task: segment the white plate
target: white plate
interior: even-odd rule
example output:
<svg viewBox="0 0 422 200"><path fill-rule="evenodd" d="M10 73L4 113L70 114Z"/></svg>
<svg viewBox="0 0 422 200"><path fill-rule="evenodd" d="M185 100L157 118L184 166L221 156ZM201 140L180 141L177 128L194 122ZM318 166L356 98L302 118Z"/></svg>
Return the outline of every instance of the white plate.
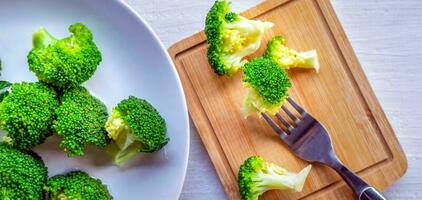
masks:
<svg viewBox="0 0 422 200"><path fill-rule="evenodd" d="M46 143L36 148L45 161L49 169L49 176L75 169L85 170L94 176L102 179L108 186L116 200L161 199L165 200L178 199L182 188L187 166L189 143L189 131L187 109L181 85L174 67L166 51L148 25L130 8L124 3L114 0L14 0L0 0L0 57L3 62L2 78L13 82L26 81L36 81L35 75L28 70L26 57L31 47L31 33L41 26L45 27L55 36L60 38L68 35L67 27L74 22L81 22L87 25L93 32L94 38L102 53L103 60L96 73L89 81L84 84L88 89L105 102L109 109L121 100L129 95L134 95L148 100L155 106L167 121L168 133L171 140L163 150L152 154L138 156L133 159L123 168L119 168L112 165L104 153L94 148L90 148L86 156L81 158L67 158L63 152L58 148L58 137L50 137Z"/></svg>

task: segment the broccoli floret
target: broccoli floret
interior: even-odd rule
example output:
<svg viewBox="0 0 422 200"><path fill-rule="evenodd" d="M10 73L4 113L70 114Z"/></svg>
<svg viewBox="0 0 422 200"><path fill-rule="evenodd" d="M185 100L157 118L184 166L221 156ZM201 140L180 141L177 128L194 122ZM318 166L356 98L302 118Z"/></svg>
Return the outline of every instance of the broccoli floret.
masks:
<svg viewBox="0 0 422 200"><path fill-rule="evenodd" d="M44 189L48 193L51 200L112 200L113 198L108 190L107 186L103 184L101 180L90 177L86 172L80 171L75 171L62 175L58 175L53 177L49 179Z"/></svg>
<svg viewBox="0 0 422 200"><path fill-rule="evenodd" d="M316 50L313 50L305 52L298 52L285 46L286 42L284 37L280 36L276 36L268 43L266 52L264 53L264 57L275 60L281 67L285 69L296 68L302 68L315 69L318 73L320 65L319 64L317 52Z"/></svg>
<svg viewBox="0 0 422 200"><path fill-rule="evenodd" d="M238 183L241 196L245 200L257 200L260 195L269 190L289 190L297 192L301 191L304 185L306 179L311 169L311 165L309 165L298 173L292 173L281 167L269 162L265 162L261 157L257 156L252 156L245 161L241 166L238 175Z"/></svg>
<svg viewBox="0 0 422 200"><path fill-rule="evenodd" d="M91 144L101 147L105 147L108 143L107 133L105 130L104 125L107 121L108 115L106 107L100 100L94 97L83 87L80 86L69 90L65 90L63 95L61 98L61 105L56 110L57 119L53 122L53 129L62 139L59 146L70 156L83 156L86 145Z"/></svg>
<svg viewBox="0 0 422 200"><path fill-rule="evenodd" d="M30 155L21 152L4 143L0 143L0 199L5 200L43 200L43 186L47 180L48 172L47 174L47 169L40 157L36 158Z"/></svg>
<svg viewBox="0 0 422 200"><path fill-rule="evenodd" d="M266 113L273 114L277 113L281 106L289 96L288 91L291 86L291 84L287 74L284 69L280 68L278 64L273 60L262 58L256 58L244 65L244 73L243 80L245 88L250 88L250 91L244 99L243 110L246 117L254 113Z"/></svg>
<svg viewBox="0 0 422 200"><path fill-rule="evenodd" d="M109 137L113 140L108 148L108 152L112 157L114 161L117 165L123 165L126 161L140 152L150 153L158 150L167 144L169 140L166 135L167 130L165 120L160 115L158 111L147 101L133 96L128 97L130 98L121 101L112 111L112 113L107 122L105 127L108 132Z"/></svg>
<svg viewBox="0 0 422 200"><path fill-rule="evenodd" d="M24 83L16 83L11 86L11 91L3 100L0 104L0 121L2 129L8 133L3 137L3 141L21 150L27 150L31 149L37 145L43 143L47 137L51 135L51 126L55 116L54 112L58 105L59 104L56 93L53 89L42 83Z"/></svg>
<svg viewBox="0 0 422 200"><path fill-rule="evenodd" d="M269 22L264 22L257 20L250 20L231 11L230 2L226 0L217 0L207 15L205 25L205 33L207 37L207 41L209 45L208 50L208 59L215 72L220 75L228 75L232 74L242 67L246 61L243 58L255 52L260 47L262 38L265 31L271 28L273 24Z"/></svg>
<svg viewBox="0 0 422 200"><path fill-rule="evenodd" d="M45 82L53 85L59 88L63 89L77 86L86 81L93 75L102 59L101 54L93 40L93 36L90 30L84 25L80 23L77 23L70 26L69 30L73 35L63 39L56 39L49 34L45 28L41 28L33 34L33 47L28 56L29 69L34 72L39 79Z"/></svg>

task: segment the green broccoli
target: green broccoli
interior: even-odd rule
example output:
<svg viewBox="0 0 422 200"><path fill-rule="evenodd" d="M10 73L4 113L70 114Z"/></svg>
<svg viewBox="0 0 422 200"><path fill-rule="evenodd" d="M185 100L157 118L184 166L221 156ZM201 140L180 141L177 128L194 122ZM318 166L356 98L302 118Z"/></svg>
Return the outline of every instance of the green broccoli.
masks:
<svg viewBox="0 0 422 200"><path fill-rule="evenodd" d="M63 175L58 175L50 178L44 188L44 189L48 194L51 200L112 200L113 198L108 190L107 186L103 184L101 180L90 177L90 175L85 172L81 171L74 171Z"/></svg>
<svg viewBox="0 0 422 200"><path fill-rule="evenodd" d="M10 82L6 81L0 81L0 102L3 101L3 100L9 93L10 88L12 85Z"/></svg>
<svg viewBox="0 0 422 200"><path fill-rule="evenodd" d="M38 155L34 157L30 155L25 154L9 146L4 143L0 143L0 200L43 200L43 186L47 180L48 173L45 165Z"/></svg>
<svg viewBox="0 0 422 200"><path fill-rule="evenodd" d="M285 169L278 166L272 163L266 162L259 156L252 156L245 161L241 166L238 175L238 183L241 196L245 200L257 200L260 195L267 191L276 189L281 190L291 190L296 192L300 192L304 185L306 179L311 169L311 165L309 165L298 173L297 174L289 172Z"/></svg>
<svg viewBox="0 0 422 200"><path fill-rule="evenodd" d="M90 30L84 25L80 23L77 23L70 26L69 31L73 34L66 38L58 40L50 35L45 28L41 28L33 34L33 48L29 53L28 57L29 69L34 72L39 79L57 87L63 89L77 86L86 81L93 75L102 59L101 54L93 40L93 36Z"/></svg>
<svg viewBox="0 0 422 200"><path fill-rule="evenodd" d="M10 87L12 84L7 81L0 81L0 103L4 98L4 97L8 95ZM0 74L1 76L2 65L1 58L0 61Z"/></svg>
<svg viewBox="0 0 422 200"><path fill-rule="evenodd" d="M286 42L284 37L280 36L276 36L268 43L266 52L264 53L264 57L275 60L281 67L285 69L296 68L302 68L315 69L318 73L320 65L319 64L317 52L316 50L313 50L305 52L298 52L285 46Z"/></svg>
<svg viewBox="0 0 422 200"><path fill-rule="evenodd" d="M107 146L108 142L107 132L105 130L104 125L107 121L108 115L106 107L100 100L94 97L83 87L80 86L72 89L65 90L61 98L61 105L56 110L57 119L53 122L53 129L62 139L59 146L70 156L83 156L85 147L86 145L91 144L101 147Z"/></svg>
<svg viewBox="0 0 422 200"><path fill-rule="evenodd" d="M255 58L243 67L244 74L243 79L245 87L250 88L250 91L244 99L243 110L246 117L254 113L266 113L273 114L277 113L281 106L288 97L288 91L291 86L291 84L287 74L284 69L280 68L278 64L273 60L262 58Z"/></svg>
<svg viewBox="0 0 422 200"><path fill-rule="evenodd" d="M43 143L47 137L51 135L51 126L55 116L54 112L59 103L58 101L56 92L51 88L44 84L39 82L35 83L16 83L11 86L11 92L6 96L0 104L0 121L2 129L6 131L7 135L3 137L3 141L21 150L27 150L31 149L37 145Z"/></svg>
<svg viewBox="0 0 422 200"><path fill-rule="evenodd" d="M207 37L207 41L209 45L208 50L208 59L215 72L220 75L228 75L232 74L242 67L246 61L243 58L257 51L261 44L261 41L265 31L271 28L273 24L269 22L264 22L257 20L250 20L231 11L230 2L226 0L216 0L213 6L207 14L205 25L205 33Z"/></svg>
<svg viewBox="0 0 422 200"><path fill-rule="evenodd" d="M113 140L108 148L108 152L112 157L114 161L117 165L121 165L140 152L145 152L150 153L158 150L167 144L169 140L166 135L167 130L165 121L154 107L145 100L132 96L122 101L112 110L112 113L107 122L105 127L108 132L109 137Z"/></svg>

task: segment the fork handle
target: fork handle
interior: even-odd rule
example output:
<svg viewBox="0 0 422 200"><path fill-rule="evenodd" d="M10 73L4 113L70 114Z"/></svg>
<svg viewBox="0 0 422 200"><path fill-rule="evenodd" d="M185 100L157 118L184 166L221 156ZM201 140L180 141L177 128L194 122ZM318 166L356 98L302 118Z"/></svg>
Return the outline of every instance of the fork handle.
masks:
<svg viewBox="0 0 422 200"><path fill-rule="evenodd" d="M380 192L378 192L375 188L370 186L363 180L350 170L342 164L338 163L337 167L335 167L335 169L339 174L352 189L358 198L360 200L386 200L386 198L382 196Z"/></svg>

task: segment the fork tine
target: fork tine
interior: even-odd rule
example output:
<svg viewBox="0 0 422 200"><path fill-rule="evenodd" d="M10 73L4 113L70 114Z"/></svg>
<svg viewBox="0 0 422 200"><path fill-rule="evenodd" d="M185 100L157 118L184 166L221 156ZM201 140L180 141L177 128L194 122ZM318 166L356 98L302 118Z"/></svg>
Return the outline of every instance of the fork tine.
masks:
<svg viewBox="0 0 422 200"><path fill-rule="evenodd" d="M277 112L276 116L288 130L291 130L293 127L282 117L284 116L282 116L278 113Z"/></svg>
<svg viewBox="0 0 422 200"><path fill-rule="evenodd" d="M299 119L292 113L283 105L281 108L282 108L284 112L286 112L287 115L295 122Z"/></svg>
<svg viewBox="0 0 422 200"><path fill-rule="evenodd" d="M281 139L285 140L287 136L287 134L272 120L267 114L263 113L262 114L262 115L267 122L277 133L280 137Z"/></svg>
<svg viewBox="0 0 422 200"><path fill-rule="evenodd" d="M306 113L306 111L301 107L297 104L289 97L288 99L287 97L287 100L293 107L294 108L302 115Z"/></svg>

